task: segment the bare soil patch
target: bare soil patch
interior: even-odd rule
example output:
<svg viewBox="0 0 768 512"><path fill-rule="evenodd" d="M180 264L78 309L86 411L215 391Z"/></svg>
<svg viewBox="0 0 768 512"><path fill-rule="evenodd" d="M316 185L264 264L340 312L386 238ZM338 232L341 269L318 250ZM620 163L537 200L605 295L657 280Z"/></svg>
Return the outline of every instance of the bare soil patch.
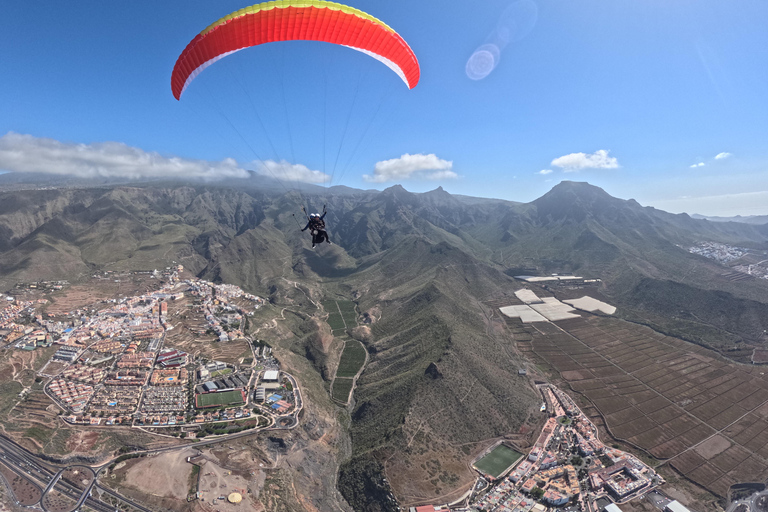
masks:
<svg viewBox="0 0 768 512"><path fill-rule="evenodd" d="M125 471L124 485L134 488L153 495L186 500L189 489L189 478L194 467L186 462L186 458L195 454L193 449L165 453L154 456L142 458Z"/></svg>
<svg viewBox="0 0 768 512"><path fill-rule="evenodd" d="M55 362L51 361L43 367L40 371L41 375L52 376L58 375L60 373L66 368L68 367L68 364L63 362Z"/></svg>
<svg viewBox="0 0 768 512"><path fill-rule="evenodd" d="M240 451L221 457L227 462L219 462L217 457L207 450L204 454L205 459L200 462L200 471L199 490L206 503L216 500L216 509L225 512L240 510L244 508L252 509L255 505L255 500L248 494L249 486L250 472L247 468L252 464L252 454ZM234 492L240 493L244 501L239 504L231 504L224 500L219 497L227 496Z"/></svg>
<svg viewBox="0 0 768 512"><path fill-rule="evenodd" d="M695 448L696 452L706 459L708 460L723 452L732 446L730 441L720 435L715 435Z"/></svg>

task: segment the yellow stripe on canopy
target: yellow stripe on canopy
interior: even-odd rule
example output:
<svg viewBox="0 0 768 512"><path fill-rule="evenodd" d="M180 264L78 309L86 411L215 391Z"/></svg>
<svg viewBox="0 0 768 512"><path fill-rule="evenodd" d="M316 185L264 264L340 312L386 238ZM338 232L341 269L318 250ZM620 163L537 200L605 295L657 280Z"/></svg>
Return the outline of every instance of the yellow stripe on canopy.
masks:
<svg viewBox="0 0 768 512"><path fill-rule="evenodd" d="M370 21L394 33L394 30L380 20L364 12L354 8L337 3L321 0L275 0L243 8L228 15L216 21L199 34L204 35L218 27L236 18L250 14L254 14L263 10L270 10L276 8L286 8L290 7L299 8L307 8L311 7L322 8L326 8L330 10L337 10L347 14L351 14Z"/></svg>

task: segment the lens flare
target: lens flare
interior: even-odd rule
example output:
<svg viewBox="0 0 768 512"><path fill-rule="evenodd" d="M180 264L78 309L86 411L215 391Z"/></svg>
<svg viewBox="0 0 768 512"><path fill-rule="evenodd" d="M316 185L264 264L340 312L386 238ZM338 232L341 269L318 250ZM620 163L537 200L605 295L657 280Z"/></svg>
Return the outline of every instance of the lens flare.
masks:
<svg viewBox="0 0 768 512"><path fill-rule="evenodd" d="M500 17L495 28L488 36L485 43L476 49L466 63L466 75L473 80L481 80L487 77L499 64L502 51L509 43L519 41L526 37L533 29L538 17L538 9L536 3L532 0L516 0L507 7Z"/></svg>
<svg viewBox="0 0 768 512"><path fill-rule="evenodd" d="M476 49L467 62L466 67L466 73L469 78L473 80L481 80L488 76L495 68L498 64L500 59L500 50L495 44L485 44Z"/></svg>

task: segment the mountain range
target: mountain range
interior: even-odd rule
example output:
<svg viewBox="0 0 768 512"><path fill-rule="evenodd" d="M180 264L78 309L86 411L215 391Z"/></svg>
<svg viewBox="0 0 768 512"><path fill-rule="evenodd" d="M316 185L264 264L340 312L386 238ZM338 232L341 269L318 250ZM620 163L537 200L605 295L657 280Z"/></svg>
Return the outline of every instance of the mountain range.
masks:
<svg viewBox="0 0 768 512"><path fill-rule="evenodd" d="M443 467L431 469L430 492L437 496L449 491L451 482L466 476L467 453L461 446L521 431L538 408L539 399L533 389L519 384L516 370L527 363L512 345L495 334L487 301L509 295L521 286L513 275L568 273L601 280L596 294L618 307L618 315L732 356L767 344L764 333L768 328L768 279L731 280L732 268L687 250L703 241L768 250L768 224L711 221L672 214L615 197L588 183L562 182L537 200L526 203L452 195L440 188L418 195L396 185L382 191L313 187L287 189L256 175L229 183L130 183L44 187L3 176L0 192L0 289L7 289L21 281L64 279L75 281L102 270L161 268L175 261L201 278L236 284L278 303L303 300L291 283L299 282L312 299L344 297L355 300L371 331L362 338L372 358L359 380L350 414L351 455L340 470L339 488L355 510L388 510L383 473L402 475L395 491L424 474L423 461L438 454ZM327 206L326 222L334 245L310 250L302 207L318 211ZM315 361L321 373L323 361Z"/></svg>
<svg viewBox="0 0 768 512"><path fill-rule="evenodd" d="M707 216L699 214L692 214L691 217L695 219L702 219L717 222L738 222L759 225L768 223L768 215L761 215L741 216L739 215L730 217L712 216Z"/></svg>

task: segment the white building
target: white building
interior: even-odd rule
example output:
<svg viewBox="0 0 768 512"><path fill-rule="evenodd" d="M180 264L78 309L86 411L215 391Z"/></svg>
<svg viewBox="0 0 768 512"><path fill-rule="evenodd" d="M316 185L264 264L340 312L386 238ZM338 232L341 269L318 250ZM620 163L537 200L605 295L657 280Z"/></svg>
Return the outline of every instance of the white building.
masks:
<svg viewBox="0 0 768 512"><path fill-rule="evenodd" d="M267 390L272 390L280 388L279 371L275 370L264 371L261 381L260 386L262 386Z"/></svg>
<svg viewBox="0 0 768 512"><path fill-rule="evenodd" d="M690 510L686 507L677 501L675 500L667 504L665 508L665 512L690 512Z"/></svg>
<svg viewBox="0 0 768 512"><path fill-rule="evenodd" d="M265 371L262 380L265 382L278 382L279 378L279 371L275 370L267 370L269 371Z"/></svg>

